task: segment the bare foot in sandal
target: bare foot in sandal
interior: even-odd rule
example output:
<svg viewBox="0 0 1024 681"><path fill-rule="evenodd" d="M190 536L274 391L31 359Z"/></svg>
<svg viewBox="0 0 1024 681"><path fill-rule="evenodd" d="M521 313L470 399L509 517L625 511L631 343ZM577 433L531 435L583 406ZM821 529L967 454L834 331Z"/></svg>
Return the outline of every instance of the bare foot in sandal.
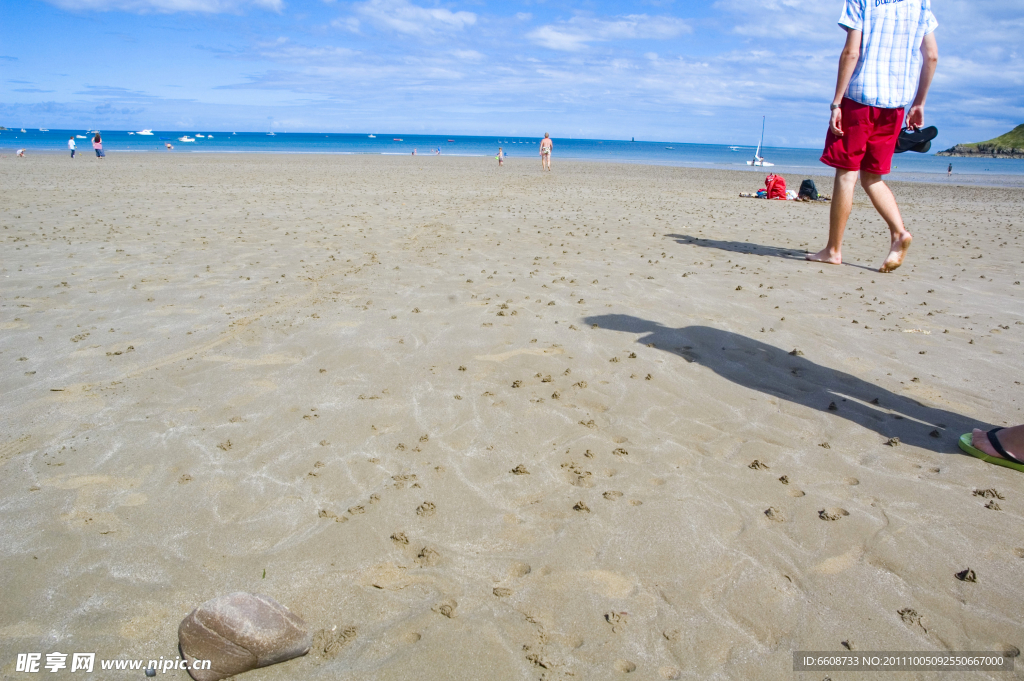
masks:
<svg viewBox="0 0 1024 681"><path fill-rule="evenodd" d="M1007 453L1012 457L1008 460L1024 463L1024 425L1001 429L994 435ZM977 449L994 458L1006 458L999 454L990 442L987 431L975 428L972 433L972 445Z"/></svg>

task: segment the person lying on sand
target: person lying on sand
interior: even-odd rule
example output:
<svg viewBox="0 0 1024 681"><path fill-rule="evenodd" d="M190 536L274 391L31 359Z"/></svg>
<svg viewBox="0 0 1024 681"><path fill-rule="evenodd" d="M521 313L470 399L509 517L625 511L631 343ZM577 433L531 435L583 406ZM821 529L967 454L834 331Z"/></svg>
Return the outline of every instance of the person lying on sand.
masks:
<svg viewBox="0 0 1024 681"><path fill-rule="evenodd" d="M972 433L963 435L960 441L960 446L964 451L985 461L1024 472L1024 424L1007 428L995 428L987 432L980 429L974 429Z"/></svg>
<svg viewBox="0 0 1024 681"><path fill-rule="evenodd" d="M910 93L917 92L907 116L907 125L916 129L923 125L925 101L938 60L937 44L934 35L937 22L930 9L930 0L903 0L898 3L880 3L867 0L846 0L839 24L848 34L840 59L836 87L822 162L836 169L827 246L817 253L806 255L807 260L830 264L841 264L842 239L851 210L858 172L864 189L878 212L888 224L891 239L890 252L878 271L891 272L901 265L912 240L911 234L905 227L895 198L881 178L891 170L891 161L904 119L904 107L910 103Z"/></svg>

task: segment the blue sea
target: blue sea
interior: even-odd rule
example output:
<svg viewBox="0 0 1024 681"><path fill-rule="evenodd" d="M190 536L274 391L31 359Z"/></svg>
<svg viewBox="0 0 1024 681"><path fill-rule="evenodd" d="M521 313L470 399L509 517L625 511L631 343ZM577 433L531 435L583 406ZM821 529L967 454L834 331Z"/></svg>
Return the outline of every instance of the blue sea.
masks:
<svg viewBox="0 0 1024 681"><path fill-rule="evenodd" d="M509 158L538 158L539 137L503 136L417 135L396 133L369 134L213 132L156 131L150 136L124 131L101 131L106 153L130 152L175 153L304 153L410 155L414 150L420 155L494 157L500 145ZM756 145L736 146L644 141L555 138L553 160L564 159L676 166L748 171L761 175L771 172L787 175L831 175L834 171L819 162L820 149L784 148L765 147L761 155L776 166L769 169L748 166L745 162L753 157ZM900 181L1018 187L1024 187L1024 160L938 157L934 155L908 152L894 156L891 179ZM19 148L34 152L66 152L69 135L85 135L77 141L80 154L92 154L91 134L78 130L11 130L0 130L0 151L5 154ZM953 178L945 177L949 162L953 164ZM179 141L184 135L195 140L188 142ZM171 152L164 147L169 142L175 147Z"/></svg>

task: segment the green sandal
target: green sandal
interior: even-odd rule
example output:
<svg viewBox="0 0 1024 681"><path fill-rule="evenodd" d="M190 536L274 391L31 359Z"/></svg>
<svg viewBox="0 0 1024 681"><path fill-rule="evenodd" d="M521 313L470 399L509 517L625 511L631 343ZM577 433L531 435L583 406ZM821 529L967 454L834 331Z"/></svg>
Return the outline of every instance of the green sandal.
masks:
<svg viewBox="0 0 1024 681"><path fill-rule="evenodd" d="M1004 458L994 457L978 449L973 446L973 433L966 433L959 438L959 447L967 453L986 462L1024 472L1024 462L1007 452L995 435L1003 428L995 428L987 432L988 439L993 448Z"/></svg>

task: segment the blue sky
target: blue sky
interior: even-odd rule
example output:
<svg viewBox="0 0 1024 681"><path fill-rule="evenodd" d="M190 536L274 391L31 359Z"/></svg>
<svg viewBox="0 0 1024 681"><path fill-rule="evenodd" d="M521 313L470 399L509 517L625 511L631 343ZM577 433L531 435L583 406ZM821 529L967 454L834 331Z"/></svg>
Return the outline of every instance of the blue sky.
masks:
<svg viewBox="0 0 1024 681"><path fill-rule="evenodd" d="M238 130L469 134L536 134L546 130L557 136L741 144L756 142L762 115L768 115L767 144L816 148L823 140L843 33L836 24L843 0L652 0L634 3L562 0L505 1L358 0L3 0L0 24L0 125L23 127L231 131ZM939 24L940 67L928 102L927 122L940 127L939 147L991 138L1024 121L1024 3L1019 0L932 0Z"/></svg>

